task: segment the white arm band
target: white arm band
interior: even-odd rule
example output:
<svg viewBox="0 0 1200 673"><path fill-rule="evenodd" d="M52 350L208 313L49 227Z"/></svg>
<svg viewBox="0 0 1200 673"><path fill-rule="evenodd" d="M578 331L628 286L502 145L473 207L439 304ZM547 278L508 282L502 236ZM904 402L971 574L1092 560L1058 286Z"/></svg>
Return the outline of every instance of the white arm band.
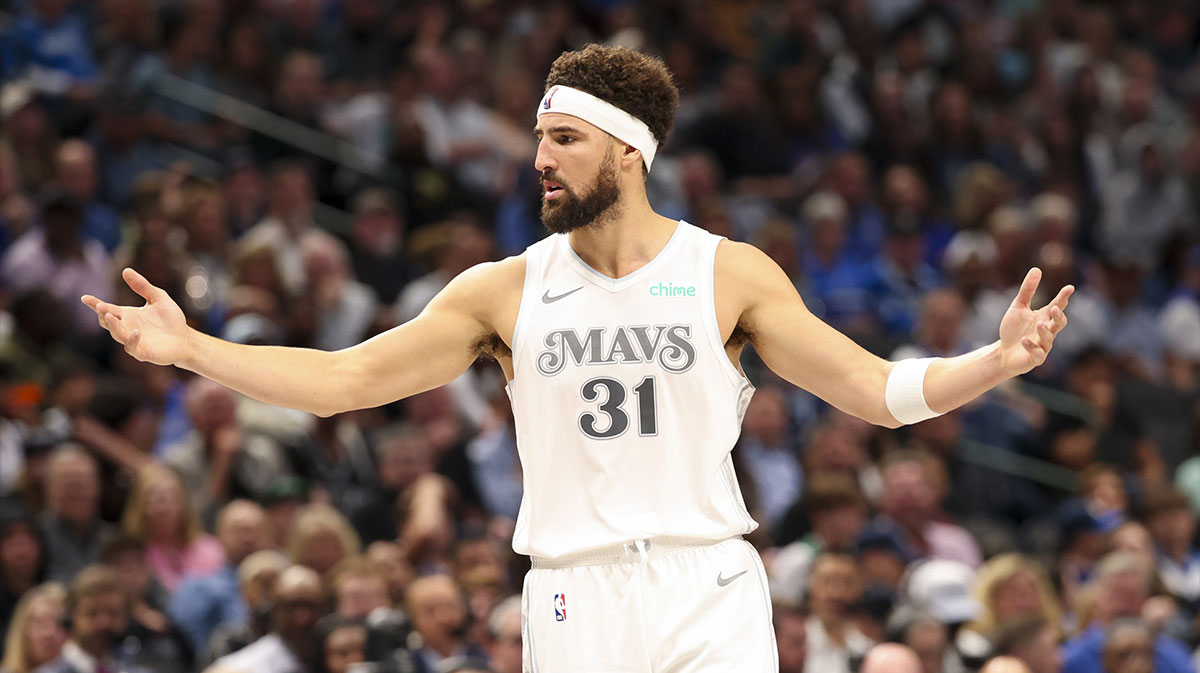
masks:
<svg viewBox="0 0 1200 673"><path fill-rule="evenodd" d="M912 358L896 362L887 380L885 394L886 405L894 418L903 424L914 424L941 415L928 407L924 394L924 380L928 368L937 358Z"/></svg>

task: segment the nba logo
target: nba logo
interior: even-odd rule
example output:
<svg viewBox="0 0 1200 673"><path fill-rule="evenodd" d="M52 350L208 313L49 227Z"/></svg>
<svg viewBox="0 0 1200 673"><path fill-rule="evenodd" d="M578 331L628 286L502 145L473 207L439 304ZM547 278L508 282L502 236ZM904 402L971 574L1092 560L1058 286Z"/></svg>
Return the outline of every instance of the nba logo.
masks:
<svg viewBox="0 0 1200 673"><path fill-rule="evenodd" d="M551 105L551 101L553 97L557 90L557 87L553 87L548 93L543 103L543 109L550 109Z"/></svg>
<svg viewBox="0 0 1200 673"><path fill-rule="evenodd" d="M554 594L554 605L556 621L565 621L566 617L565 594Z"/></svg>

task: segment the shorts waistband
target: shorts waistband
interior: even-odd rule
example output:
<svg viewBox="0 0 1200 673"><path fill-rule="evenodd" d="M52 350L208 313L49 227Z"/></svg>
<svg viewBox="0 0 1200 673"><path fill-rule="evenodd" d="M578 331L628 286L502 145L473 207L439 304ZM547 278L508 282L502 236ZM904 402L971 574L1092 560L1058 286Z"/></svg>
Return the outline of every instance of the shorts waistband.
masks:
<svg viewBox="0 0 1200 673"><path fill-rule="evenodd" d="M647 537L619 544L553 558L532 556L531 561L532 569L549 569L650 561L699 547L716 545L731 539L742 539L742 535L724 539L696 538L668 536Z"/></svg>

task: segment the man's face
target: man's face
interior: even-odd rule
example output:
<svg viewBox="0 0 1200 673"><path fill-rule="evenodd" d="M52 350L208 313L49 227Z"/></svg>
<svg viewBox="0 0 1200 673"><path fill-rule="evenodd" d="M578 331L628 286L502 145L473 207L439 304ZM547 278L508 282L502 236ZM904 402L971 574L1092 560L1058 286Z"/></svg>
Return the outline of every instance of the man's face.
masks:
<svg viewBox="0 0 1200 673"><path fill-rule="evenodd" d="M806 653L806 627L804 619L797 615L780 613L776 617L775 629L779 661L779 673L802 673L805 667Z"/></svg>
<svg viewBox="0 0 1200 673"><path fill-rule="evenodd" d="M83 525L91 522L95 517L99 494L99 480L94 465L83 459L73 459L58 464L52 473L48 489L50 506L57 515L70 522Z"/></svg>
<svg viewBox="0 0 1200 673"><path fill-rule="evenodd" d="M615 149L611 137L590 124L568 115L552 113L540 117L535 132L539 139L535 168L541 171L542 201L541 215L544 224L552 233L564 233L596 223L602 217L611 214L620 197L620 188Z"/></svg>
<svg viewBox="0 0 1200 673"><path fill-rule="evenodd" d="M343 579L338 591L337 602L337 612L343 616L352 618L365 617L377 608L389 606L389 598L386 584L380 576L363 576L349 576Z"/></svg>
<svg viewBox="0 0 1200 673"><path fill-rule="evenodd" d="M454 638L454 634L461 628L467 615L461 595L451 580L447 579L427 583L417 592L410 591L410 615L414 628L428 641L442 641Z"/></svg>
<svg viewBox="0 0 1200 673"><path fill-rule="evenodd" d="M111 651L117 638L125 632L127 625L126 601L123 595L115 591L82 597L75 607L72 617L72 639L93 656L107 656Z"/></svg>
<svg viewBox="0 0 1200 673"><path fill-rule="evenodd" d="M289 586L279 587L276 595L275 610L276 629L285 642L294 647L308 644L317 621L323 614L323 601L319 582L296 582Z"/></svg>
<svg viewBox="0 0 1200 673"><path fill-rule="evenodd" d="M492 670L496 673L520 673L522 669L521 617L519 611L510 614L508 619L504 622L492 642L489 655Z"/></svg>
<svg viewBox="0 0 1200 673"><path fill-rule="evenodd" d="M1059 673L1062 665L1061 651L1054 628L1049 627L1044 630L1032 641L1019 652L1019 657L1028 664L1033 673Z"/></svg>
<svg viewBox="0 0 1200 673"><path fill-rule="evenodd" d="M265 515L259 508L246 506L229 511L220 523L217 531L218 539L225 553L227 561L236 565L253 553L265 547L267 542L265 532Z"/></svg>
<svg viewBox="0 0 1200 673"><path fill-rule="evenodd" d="M1122 631L1111 636L1105 645L1103 659L1106 673L1151 673L1154 667L1154 650L1152 640L1143 633L1139 633L1132 631Z"/></svg>
<svg viewBox="0 0 1200 673"><path fill-rule="evenodd" d="M365 627L358 625L351 625L333 631L325 640L325 660L326 668L329 673L345 673L351 664L364 661L364 652L367 634Z"/></svg>
<svg viewBox="0 0 1200 673"><path fill-rule="evenodd" d="M847 617L850 608L861 596L861 586L856 565L851 559L838 557L823 559L814 569L811 580L811 597L813 613L825 621L840 621Z"/></svg>

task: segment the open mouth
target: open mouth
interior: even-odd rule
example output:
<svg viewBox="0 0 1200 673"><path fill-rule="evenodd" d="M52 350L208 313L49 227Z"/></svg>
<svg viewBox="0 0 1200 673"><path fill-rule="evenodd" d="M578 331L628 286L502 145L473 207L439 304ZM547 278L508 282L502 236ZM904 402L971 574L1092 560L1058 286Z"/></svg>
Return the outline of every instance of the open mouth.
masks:
<svg viewBox="0 0 1200 673"><path fill-rule="evenodd" d="M561 185L553 181L543 180L542 183L544 199L552 199L556 198L565 191Z"/></svg>

